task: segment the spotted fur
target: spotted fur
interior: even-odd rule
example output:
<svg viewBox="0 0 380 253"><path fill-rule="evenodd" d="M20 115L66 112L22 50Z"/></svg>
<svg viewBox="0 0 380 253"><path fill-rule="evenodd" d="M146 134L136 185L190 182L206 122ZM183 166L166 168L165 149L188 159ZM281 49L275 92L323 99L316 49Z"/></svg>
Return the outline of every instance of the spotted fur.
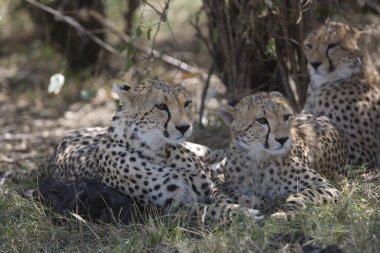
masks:
<svg viewBox="0 0 380 253"><path fill-rule="evenodd" d="M342 133L349 148L349 157L352 164L366 164L370 167L380 163L380 79L365 51L361 47L360 39L366 31L361 31L342 23L328 22L310 33L304 43L304 49L308 62L308 68L311 80L308 89L307 99L303 111L317 116L326 115Z"/></svg>
<svg viewBox="0 0 380 253"><path fill-rule="evenodd" d="M222 175L220 179L225 191L229 193L236 201L248 207L263 210L271 207L274 202L282 199L286 201L275 215L282 213L291 214L311 203L321 203L327 201L331 202L336 200L339 195L339 191L331 185L327 178L346 173L347 153L347 148L340 134L326 117L316 117L312 115L295 115L285 98L277 92L270 93L259 93L244 97L235 107L227 106L221 106L221 115L230 128L231 136L231 142L227 157L223 162L214 166L214 170L219 171Z"/></svg>
<svg viewBox="0 0 380 253"><path fill-rule="evenodd" d="M147 81L135 87L123 86L115 86L115 91L120 98L122 105L113 118L111 126L107 129L101 128L84 129L75 131L64 138L57 147L53 160L53 169L52 174L55 179L67 179L71 180L100 178L104 184L126 195L131 196L141 205L152 204L164 208L174 200L186 203L196 203L207 204L203 210L207 216L216 219L227 219L233 214L240 211L255 219L260 219L259 212L253 209L243 208L221 192L214 184L211 179L207 168L202 160L209 161L215 158L210 156L209 150L202 146L183 142L192 134L192 128L189 118L189 112L188 108L191 102L183 88L179 85L173 85L159 81Z"/></svg>

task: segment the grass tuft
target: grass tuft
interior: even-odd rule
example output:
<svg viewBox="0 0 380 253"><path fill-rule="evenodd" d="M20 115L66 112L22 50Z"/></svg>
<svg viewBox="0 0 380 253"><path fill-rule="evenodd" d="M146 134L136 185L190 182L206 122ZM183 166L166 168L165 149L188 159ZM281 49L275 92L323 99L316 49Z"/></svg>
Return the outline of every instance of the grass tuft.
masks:
<svg viewBox="0 0 380 253"><path fill-rule="evenodd" d="M267 218L260 222L255 222L243 216L239 216L234 219L231 225L225 226L213 221L207 221L203 224L193 208L175 205L169 210L163 213L155 209L145 212L141 212L141 222L128 225L119 223L109 224L98 222L90 222L75 214L61 215L52 212L46 207L35 201L24 198L17 194L20 188L9 185L7 192L0 200L0 252L85 252L89 251L108 252L263 252L302 252L302 246L309 245L322 248L336 245L345 252L376 252L380 246L380 214L379 193L380 183L376 181L367 181L358 176L352 179L342 179L337 183L342 191L342 196L337 204L318 206L311 206L299 213L294 220L280 220Z"/></svg>

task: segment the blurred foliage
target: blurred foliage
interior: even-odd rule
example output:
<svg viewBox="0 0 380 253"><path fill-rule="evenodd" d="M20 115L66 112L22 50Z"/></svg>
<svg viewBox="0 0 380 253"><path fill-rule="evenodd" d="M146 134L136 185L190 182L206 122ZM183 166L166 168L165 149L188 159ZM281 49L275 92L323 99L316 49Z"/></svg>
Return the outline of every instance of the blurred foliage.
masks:
<svg viewBox="0 0 380 253"><path fill-rule="evenodd" d="M32 5L27 5L27 9L35 26L36 32L43 36L55 46L64 54L71 69L76 70L80 70L84 68L91 68L95 70L98 64L101 64L106 61L103 48L82 31L76 29L70 25L61 18L53 15ZM102 40L105 40L104 26L97 20L83 12L83 10L94 11L100 14L104 15L105 11L105 7L103 1L95 0L84 0L80 1L72 0L63 0L61 1L45 1L46 6L58 11L64 15L75 20L86 29L93 32L95 36Z"/></svg>
<svg viewBox="0 0 380 253"><path fill-rule="evenodd" d="M257 1L245 0L214 0L200 1L169 0L161 1L117 0L113 1L91 0L78 1L72 0L60 0L38 1L60 14L56 16L26 1L16 1L4 0L1 5L10 12L2 15L6 25L0 32L6 39L0 40L5 54L9 41L18 36L31 36L26 41L32 41L31 45L34 49L38 47L42 61L46 58L50 59L47 65L55 67L47 75L45 83L49 84L48 79L55 73L62 73L69 84L72 77L77 78L77 98L84 97L79 93L89 89L83 86L83 80L102 75L107 79L118 78L127 80L148 78L175 79L176 74L166 75L173 69L180 73L187 71L162 60L162 55L168 55L202 70L196 75L206 75L214 65L215 72L227 87L227 98L231 102L249 93L259 90L277 90L283 92L297 108L301 108L304 101L308 82L306 64L301 45L307 32L328 18L347 22L364 23L372 23L374 15L378 18L377 1L363 0L336 1L332 0L297 0L291 1L261 0ZM67 19L72 19L105 44L98 44L84 32L68 24ZM150 49L158 50L155 56ZM18 31L17 35L11 31Z"/></svg>
<svg viewBox="0 0 380 253"><path fill-rule="evenodd" d="M227 87L230 103L253 91L264 90L278 90L285 93L295 107L299 109L304 105L308 81L306 61L302 51L302 43L307 33L314 27L328 18L348 22L354 22L364 21L363 17L368 13L377 12L367 4L374 1L359 1L307 0L281 1L263 0L259 1L239 0L234 1L204 0L203 5L207 18L208 35L199 34L206 43L217 68L217 72Z"/></svg>

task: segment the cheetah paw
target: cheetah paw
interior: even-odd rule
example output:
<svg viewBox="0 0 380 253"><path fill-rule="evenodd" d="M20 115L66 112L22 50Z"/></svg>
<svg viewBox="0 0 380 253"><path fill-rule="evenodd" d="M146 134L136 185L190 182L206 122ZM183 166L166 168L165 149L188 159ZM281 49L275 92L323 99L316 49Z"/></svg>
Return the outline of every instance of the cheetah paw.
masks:
<svg viewBox="0 0 380 253"><path fill-rule="evenodd" d="M264 217L259 210L248 208L247 208L243 210L243 214L249 217L254 219L255 220L262 220Z"/></svg>
<svg viewBox="0 0 380 253"><path fill-rule="evenodd" d="M270 217L272 218L284 220L287 220L287 213L286 213L282 211L278 211L280 212L273 213Z"/></svg>
<svg viewBox="0 0 380 253"><path fill-rule="evenodd" d="M275 213L270 216L272 218L282 220L294 220L295 218L295 213L287 213L283 211L279 211Z"/></svg>

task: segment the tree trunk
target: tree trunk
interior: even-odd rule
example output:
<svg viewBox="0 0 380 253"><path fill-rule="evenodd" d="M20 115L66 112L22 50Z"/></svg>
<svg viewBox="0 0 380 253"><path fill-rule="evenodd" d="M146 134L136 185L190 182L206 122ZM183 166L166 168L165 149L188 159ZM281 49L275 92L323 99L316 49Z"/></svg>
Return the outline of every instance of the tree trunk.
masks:
<svg viewBox="0 0 380 253"><path fill-rule="evenodd" d="M317 22L314 13L316 6L316 1L288 0L283 1L227 0L204 0L203 5L208 21L207 25L209 34L207 46L213 58L218 73L227 87L229 103L238 100L243 96L256 91L267 91L276 90L282 92L290 101L297 110L301 109L305 101L308 79L305 57L302 52L302 45L305 35Z"/></svg>

